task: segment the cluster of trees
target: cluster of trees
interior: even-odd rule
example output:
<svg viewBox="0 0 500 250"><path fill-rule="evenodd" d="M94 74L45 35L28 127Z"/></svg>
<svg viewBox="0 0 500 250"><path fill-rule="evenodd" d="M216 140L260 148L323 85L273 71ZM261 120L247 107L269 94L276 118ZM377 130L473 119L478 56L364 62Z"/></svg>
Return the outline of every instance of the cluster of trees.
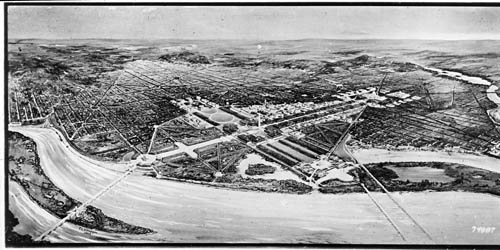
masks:
<svg viewBox="0 0 500 250"><path fill-rule="evenodd" d="M254 142L252 143L260 142L265 140L266 139L260 136L256 136L251 134L240 134L242 135L238 135L238 138L246 142Z"/></svg>
<svg viewBox="0 0 500 250"><path fill-rule="evenodd" d="M194 112L193 114L197 116L203 120L214 126L219 126L220 124L216 122L211 120L206 116L203 114L199 112Z"/></svg>
<svg viewBox="0 0 500 250"><path fill-rule="evenodd" d="M205 56L200 54L189 51L183 51L179 52L174 52L167 54L162 55L158 58L161 60L172 62L182 61L191 63L196 64L209 64L211 63L209 59Z"/></svg>
<svg viewBox="0 0 500 250"><path fill-rule="evenodd" d="M245 170L245 174L250 175L257 175L270 174L275 172L276 171L276 167L271 166L258 163L260 164L253 164L249 165L248 169Z"/></svg>
<svg viewBox="0 0 500 250"><path fill-rule="evenodd" d="M227 187L232 187L232 188L252 190L256 191L271 192L290 193L303 194L308 193L312 191L312 187L303 183L291 179L285 180L278 180L255 178L243 178L239 175L224 175L215 179L215 182L227 184Z"/></svg>
<svg viewBox="0 0 500 250"><path fill-rule="evenodd" d="M236 124L232 123L228 123L224 124L222 128L225 133L228 134L232 134L236 132L237 130L238 132L238 126Z"/></svg>
<svg viewBox="0 0 500 250"><path fill-rule="evenodd" d="M276 137L282 134L282 132L278 127L271 125L266 127L265 126L264 132L269 135L268 136L272 138L275 137Z"/></svg>

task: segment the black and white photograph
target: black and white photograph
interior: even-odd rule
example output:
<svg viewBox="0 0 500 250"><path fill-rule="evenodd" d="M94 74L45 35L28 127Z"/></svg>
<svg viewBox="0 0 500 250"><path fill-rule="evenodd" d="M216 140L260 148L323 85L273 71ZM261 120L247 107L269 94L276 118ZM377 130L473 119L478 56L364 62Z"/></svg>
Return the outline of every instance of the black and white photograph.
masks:
<svg viewBox="0 0 500 250"><path fill-rule="evenodd" d="M324 2L183 3L153 2L4 2L3 161L4 247L117 246L202 246L373 247L500 246L500 3Z"/></svg>

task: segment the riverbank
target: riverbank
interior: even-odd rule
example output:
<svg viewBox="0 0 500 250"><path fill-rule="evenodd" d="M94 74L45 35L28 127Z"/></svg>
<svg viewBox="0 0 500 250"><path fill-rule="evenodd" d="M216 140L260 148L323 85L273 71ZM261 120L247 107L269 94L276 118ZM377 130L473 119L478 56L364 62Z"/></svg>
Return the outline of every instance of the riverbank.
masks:
<svg viewBox="0 0 500 250"><path fill-rule="evenodd" d="M254 191L299 194L306 194L312 191L312 187L304 183L291 178L281 179L275 179L270 176L262 175L249 177L249 176L241 172L241 162L246 161L246 157L238 159L218 174L211 170L198 159L194 159L188 156L184 156L165 162L153 162L152 167L156 171L146 174L147 176L156 177L156 179L164 179L170 181L178 181L218 188L224 188L243 191L249 190ZM247 152L247 155L254 155L250 152ZM244 153L237 157L243 157Z"/></svg>
<svg viewBox="0 0 500 250"><path fill-rule="evenodd" d="M51 127L47 128L38 126L9 126L8 129L10 131L20 133L26 136L23 132L27 131L31 131L34 133L40 132L49 131L53 132L53 138L50 140L56 143L60 143L62 147L70 151L72 155L89 164L100 166L100 167L119 172L125 172L129 167L128 162L101 161L85 154L72 145L61 131L55 127ZM34 138L29 136L27 137Z"/></svg>
<svg viewBox="0 0 500 250"><path fill-rule="evenodd" d="M353 156L357 159L359 163L366 164L374 163L391 162L395 163L400 162L442 162L462 164L465 165L498 173L500 173L500 159L484 155L478 155L438 151L394 151L383 149L352 149Z"/></svg>
<svg viewBox="0 0 500 250"><path fill-rule="evenodd" d="M372 174L390 191L407 191L411 192L432 191L464 191L482 193L487 193L500 196L500 159L478 154L467 154L455 152L431 151L394 151L382 149L370 149L354 147L353 152L347 151L350 157L356 159L355 162L365 164ZM362 192L359 183L363 183L370 191L383 191L362 169L357 168L348 172L357 180L347 181L336 179L329 180L321 184L319 191L323 193L339 193ZM444 174L439 178L433 175L422 178L418 181L408 179L398 180L397 172L408 167L415 176L426 176L424 169L419 172L414 170L419 168L442 169Z"/></svg>
<svg viewBox="0 0 500 250"><path fill-rule="evenodd" d="M92 235L73 237L76 233L69 223L55 232L56 237L49 240L61 242L81 242L90 239L102 242L131 241L191 243L195 242L294 243L317 243L390 244L403 243L383 216L365 194L350 194L326 195L316 192L306 195L283 194L258 192L244 192L156 179L148 177L131 175L93 204L107 215L129 223L150 228L159 233L145 235L109 234L103 239L95 239ZM395 193L394 196L404 204L412 215L425 227L437 242L443 244L469 244L500 243L495 235L478 235L470 233L470 226L474 224L487 224L492 221L500 221L500 215L486 212L488 208L500 206L500 199L491 195L457 192L421 193ZM120 173L100 164L89 163L59 141L55 132L47 129L19 128L25 135L31 137L37 144L40 157L40 165L48 177L67 194L77 200L87 200L117 178ZM22 230L17 228L20 233L42 231L54 222L38 222L40 216L33 217L33 215L43 214L45 210L37 211L36 204L28 203L20 210L15 207L18 202L12 198L9 205L22 224L31 223L29 227ZM407 243L421 243L423 239L418 233L410 231ZM401 214L395 207L387 207L388 213ZM376 192L374 197L382 199L384 195ZM462 218L457 222L456 217ZM9 193L16 191L9 189Z"/></svg>
<svg viewBox="0 0 500 250"><path fill-rule="evenodd" d="M461 191L492 194L500 198L500 173L498 173L454 163L428 162L400 162L398 163L377 163L365 165L376 178L391 192L405 191L409 192L432 191L444 192L447 191ZM379 187L367 176L359 172L360 181L364 183L369 189L381 191ZM433 171L429 175L427 171Z"/></svg>
<svg viewBox="0 0 500 250"><path fill-rule="evenodd" d="M31 236L26 234L21 234L15 231L14 228L19 225L19 221L15 216L10 210L9 208L5 208L5 240L6 246L11 246L17 244L37 244L35 243L43 244L47 242L35 242Z"/></svg>
<svg viewBox="0 0 500 250"><path fill-rule="evenodd" d="M30 139L18 133L8 131L9 153L9 179L19 184L33 201L41 207L60 219L66 216L68 212L81 205L81 202L73 199L53 184L51 180L46 176L39 163L36 144ZM87 206L83 212L76 218L71 218L68 222L87 228L106 232L117 233L143 234L154 233L149 229L131 225L122 221L110 217L103 214L101 210L93 206Z"/></svg>
<svg viewBox="0 0 500 250"><path fill-rule="evenodd" d="M451 79L456 80L469 84L488 86L486 93L487 98L492 102L496 104L497 107L487 111L490 119L497 125L500 123L500 117L498 114L500 111L500 98L497 93L498 87L494 85L490 80L483 76L474 76L468 75L461 71L457 70L451 71L453 70L442 69L430 67L423 66L416 64L416 65L424 70L429 72L438 74L440 76Z"/></svg>
<svg viewBox="0 0 500 250"><path fill-rule="evenodd" d="M176 181L206 186L216 188L221 188L245 191L275 192L282 193L306 194L312 191L312 188L303 182L293 174L284 170L280 171L287 173L287 178L273 179L267 178L270 176L261 176L253 178L241 178L238 173L226 177L228 178L216 178L211 175L204 179L195 178L198 170L192 169L187 169L188 166L174 168L164 168L165 171L159 171L161 175L158 179L162 179L168 181ZM123 162L99 161L93 158L83 154L78 150L73 147L59 130L54 128L44 128L33 126L23 127L10 127L9 129L19 132L23 132L23 129L31 130L35 133L39 132L42 133L48 130L54 132L57 136L58 140L68 149L75 158L89 164L94 164L107 169L119 172L125 172L130 166ZM233 183L229 183L228 180L233 180ZM156 169L160 169L158 165Z"/></svg>

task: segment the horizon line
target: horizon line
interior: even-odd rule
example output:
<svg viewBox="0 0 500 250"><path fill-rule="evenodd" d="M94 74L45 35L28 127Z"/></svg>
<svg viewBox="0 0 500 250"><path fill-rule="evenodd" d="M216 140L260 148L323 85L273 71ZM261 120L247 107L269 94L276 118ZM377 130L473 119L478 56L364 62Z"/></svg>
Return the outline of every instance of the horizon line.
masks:
<svg viewBox="0 0 500 250"><path fill-rule="evenodd" d="M219 40L222 41L264 41L262 42L271 41L290 41L313 40L402 40L437 41L496 41L500 40L500 37L496 38L466 38L462 39L442 38L307 38L285 39L264 39L236 38L98 38L94 37L84 38L32 38L9 38L6 40L136 40L140 41L145 40L190 40L213 41Z"/></svg>

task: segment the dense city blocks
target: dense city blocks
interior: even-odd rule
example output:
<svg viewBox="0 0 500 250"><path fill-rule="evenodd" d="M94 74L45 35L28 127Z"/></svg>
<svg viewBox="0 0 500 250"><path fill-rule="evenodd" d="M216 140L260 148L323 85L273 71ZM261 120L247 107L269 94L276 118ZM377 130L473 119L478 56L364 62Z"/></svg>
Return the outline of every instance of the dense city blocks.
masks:
<svg viewBox="0 0 500 250"><path fill-rule="evenodd" d="M250 7L243 9L233 6L91 6L17 7L9 9L9 29L16 31L6 39L6 91L5 95L6 145L6 241L9 246L54 246L59 243L178 244L214 243L317 244L500 244L500 102L500 40L462 39L426 40L413 33L419 39L403 39L377 34L378 40L362 34L392 25L396 31L418 15L419 24L405 28L405 34L434 21L421 21L433 15L411 13L412 8L446 17L451 13L465 26L470 17L482 13L480 24L466 30L474 30L494 18L497 28L499 13L476 9L465 15L454 8L444 8L437 14L430 8L392 6L408 16L377 7L345 7ZM294 31L299 38L272 39ZM326 35L331 30L351 26L352 30L338 31L336 35ZM373 20L363 29L356 28L365 19ZM335 39L309 39L307 34ZM426 28L432 31L442 27L436 24ZM119 36L123 30L136 37ZM255 31L260 37L250 39ZM340 17L351 12L347 20ZM340 39L344 35L358 38Z"/></svg>

